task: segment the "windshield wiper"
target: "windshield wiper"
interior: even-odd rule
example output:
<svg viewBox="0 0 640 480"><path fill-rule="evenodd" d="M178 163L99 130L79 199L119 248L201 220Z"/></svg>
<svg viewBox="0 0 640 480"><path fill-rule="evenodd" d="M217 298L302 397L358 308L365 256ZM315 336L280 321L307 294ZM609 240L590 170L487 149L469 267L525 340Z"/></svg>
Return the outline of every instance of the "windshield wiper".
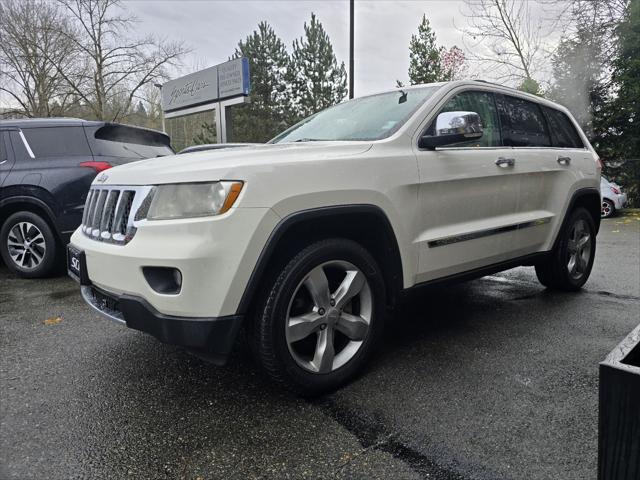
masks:
<svg viewBox="0 0 640 480"><path fill-rule="evenodd" d="M310 138L304 137L306 138L301 138L293 141L292 143L305 142L320 141L324 141L321 139Z"/></svg>
<svg viewBox="0 0 640 480"><path fill-rule="evenodd" d="M131 148L123 144L122 143L122 148L125 150L132 152L137 155L142 159L146 159L147 157L142 155L142 154Z"/></svg>

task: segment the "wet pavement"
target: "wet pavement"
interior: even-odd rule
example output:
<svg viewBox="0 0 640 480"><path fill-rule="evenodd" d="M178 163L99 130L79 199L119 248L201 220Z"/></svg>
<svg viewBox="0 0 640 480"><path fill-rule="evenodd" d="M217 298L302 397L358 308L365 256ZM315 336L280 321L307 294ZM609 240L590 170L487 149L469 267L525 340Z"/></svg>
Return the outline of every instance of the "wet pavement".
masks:
<svg viewBox="0 0 640 480"><path fill-rule="evenodd" d="M225 368L211 366L175 347L160 344L153 338L102 319L84 306L75 283L65 277L34 281L18 280L0 265L0 479L115 479L309 478L494 479L587 479L596 477L597 441L598 362L640 321L640 217L627 216L603 221L594 271L583 293L565 294L547 292L537 282L532 268L521 268L452 287L413 294L392 321L384 346L361 377L340 391L310 402L283 392L258 375L247 354L240 350Z"/></svg>

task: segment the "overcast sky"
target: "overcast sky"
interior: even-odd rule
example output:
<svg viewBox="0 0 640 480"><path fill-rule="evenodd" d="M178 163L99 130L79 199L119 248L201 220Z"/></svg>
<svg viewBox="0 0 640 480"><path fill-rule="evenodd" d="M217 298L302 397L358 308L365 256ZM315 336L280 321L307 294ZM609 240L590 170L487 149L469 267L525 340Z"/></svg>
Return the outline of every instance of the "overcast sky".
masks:
<svg viewBox="0 0 640 480"><path fill-rule="evenodd" d="M172 73L173 78L226 61L232 55L239 40L244 39L255 30L260 21L267 21L285 43L290 52L293 40L302 36L304 22L309 21L312 11L316 14L331 38L337 58L348 67L349 37L349 0L124 0L124 6L140 20L131 35L153 34L169 40L182 40L193 51L184 60L184 65ZM448 48L456 45L466 51L469 45L465 45L461 31L466 25L467 20L462 13L465 3L461 0L355 0L355 92L357 96L395 87L396 80L408 81L409 47L410 36L416 33L423 14L427 15L436 34L438 43ZM529 0L531 17L546 16L550 7L541 7L537 0ZM544 36L552 47L557 41L562 29L556 28ZM471 63L466 76L477 77L478 66ZM492 80L490 68L479 77ZM0 105L7 102L6 96L0 95ZM562 4L565 0L558 0L557 4ZM544 76L538 71L538 77Z"/></svg>
<svg viewBox="0 0 640 480"><path fill-rule="evenodd" d="M338 60L344 62L348 69L349 37L349 4L348 0L298 1L251 1L129 0L124 5L141 20L138 27L141 32L164 35L169 39L180 39L193 49L192 55L186 59L183 73L223 62L233 53L238 42L252 32L260 21L266 20L290 49L294 39L303 35L303 24L310 19L311 11L316 14L331 38ZM459 29L464 24L460 12L462 1L421 0L407 1L363 0L355 2L355 94L360 95L394 87L397 79L404 80L408 78L408 45L412 34L416 32L422 16L425 12L437 34L438 42L448 48L454 45L462 46L462 36Z"/></svg>

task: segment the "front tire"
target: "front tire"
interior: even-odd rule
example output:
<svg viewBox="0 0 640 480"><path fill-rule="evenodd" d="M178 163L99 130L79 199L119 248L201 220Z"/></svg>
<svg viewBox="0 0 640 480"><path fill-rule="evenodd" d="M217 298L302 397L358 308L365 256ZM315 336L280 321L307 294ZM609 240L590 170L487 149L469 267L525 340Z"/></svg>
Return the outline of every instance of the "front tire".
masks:
<svg viewBox="0 0 640 480"><path fill-rule="evenodd" d="M304 396L314 396L337 388L352 379L367 363L383 329L385 306L385 286L381 270L368 252L355 242L344 239L330 239L317 242L304 249L288 262L270 288L270 293L258 312L250 333L254 340L249 342L259 363L271 378L291 390Z"/></svg>
<svg viewBox="0 0 640 480"><path fill-rule="evenodd" d="M611 200L607 199L602 199L601 210L601 214L602 218L609 218L614 216L616 212L616 209L614 204Z"/></svg>
<svg viewBox="0 0 640 480"><path fill-rule="evenodd" d="M565 291L578 291L586 282L591 272L595 256L596 244L596 236L593 218L586 209L579 207L570 214L568 221L561 232L556 247L545 260L538 263L535 267L537 276L540 282L548 288Z"/></svg>
<svg viewBox="0 0 640 480"><path fill-rule="evenodd" d="M18 276L25 278L38 278L50 275L56 266L56 253L58 249L58 243L52 230L46 221L35 213L27 211L21 211L13 214L6 220L0 229L0 253L7 267Z"/></svg>

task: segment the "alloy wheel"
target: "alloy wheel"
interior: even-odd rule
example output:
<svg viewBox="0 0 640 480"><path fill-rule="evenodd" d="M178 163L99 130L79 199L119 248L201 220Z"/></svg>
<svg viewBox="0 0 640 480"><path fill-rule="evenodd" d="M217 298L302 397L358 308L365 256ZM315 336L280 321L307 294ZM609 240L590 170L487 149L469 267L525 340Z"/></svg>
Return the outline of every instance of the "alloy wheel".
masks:
<svg viewBox="0 0 640 480"><path fill-rule="evenodd" d="M601 216L605 217L609 217L610 216L612 212L612 207L611 205L608 201L604 200L602 201L601 210Z"/></svg>
<svg viewBox="0 0 640 480"><path fill-rule="evenodd" d="M357 353L369 333L373 307L373 298L371 289L365 276L358 268L349 262L336 260L324 263L312 269L298 285L288 307L286 322L286 339L290 354L298 365L308 371L315 373L329 373L336 370L350 361Z"/></svg>
<svg viewBox="0 0 640 480"><path fill-rule="evenodd" d="M571 229L567 246L568 256L567 268L570 276L575 280L579 280L582 276L586 274L590 262L592 247L592 241L591 234L586 221L582 219L578 219L573 225Z"/></svg>
<svg viewBox="0 0 640 480"><path fill-rule="evenodd" d="M10 257L15 264L22 269L27 270L32 270L38 267L43 261L46 251L46 244L44 236L38 227L31 222L24 221L15 224L9 232L7 239L8 252Z"/></svg>

